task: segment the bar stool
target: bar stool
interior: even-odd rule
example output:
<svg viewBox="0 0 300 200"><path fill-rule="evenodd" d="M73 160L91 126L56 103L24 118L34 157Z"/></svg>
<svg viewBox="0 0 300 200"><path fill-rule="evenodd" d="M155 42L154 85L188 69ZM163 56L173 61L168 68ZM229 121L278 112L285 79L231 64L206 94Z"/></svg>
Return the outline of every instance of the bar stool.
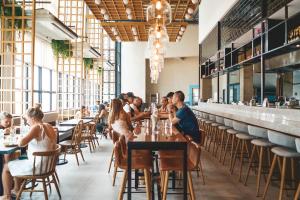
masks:
<svg viewBox="0 0 300 200"><path fill-rule="evenodd" d="M238 121L233 121L233 128L239 132L235 135L237 142L237 144L235 150L233 161L231 167L231 174L233 174L238 153L240 156L240 160L239 175L239 179L237 180L241 181L241 178L244 161L245 158L250 158L250 153L249 149L251 140L255 138L249 134L248 131L248 125L244 123L236 122Z"/></svg>
<svg viewBox="0 0 300 200"><path fill-rule="evenodd" d="M237 133L237 131L233 129L233 120L228 119L224 118L224 122L225 126L230 127L232 128L226 130L226 142L224 150L224 154L222 163L224 166L226 156L228 151L229 146L230 148L230 165L231 167L233 157L233 153L235 140L235 136ZM222 155L222 152L221 153Z"/></svg>
<svg viewBox="0 0 300 200"><path fill-rule="evenodd" d="M211 122L209 125L209 139L210 137L209 143L207 149L208 152L210 152L211 143L214 143L215 141L216 135L218 130L218 126L220 126L220 124L216 123L216 117L215 115L211 115L210 113L209 118L209 119Z"/></svg>
<svg viewBox="0 0 300 200"><path fill-rule="evenodd" d="M269 169L270 165L271 156L270 154L273 144L268 141L268 133L266 129L248 125L248 130L249 134L255 137L257 137L257 139L255 139L251 140L251 144L253 145L251 154L249 162L249 166L246 174L246 178L244 183L246 186L250 171L252 168L256 168L258 167L257 177L256 186L256 194L257 198L259 196L259 192L261 179L261 175L263 171L265 172ZM264 166L263 167L264 158L264 152L266 152L268 157L268 164ZM253 166L254 162L254 157L256 151L257 153L258 161L258 165Z"/></svg>
<svg viewBox="0 0 300 200"><path fill-rule="evenodd" d="M294 200L298 200L300 196L300 183L299 181L298 188L295 195ZM300 139L298 138L295 139L296 145L296 147L299 154L300 152Z"/></svg>
<svg viewBox="0 0 300 200"><path fill-rule="evenodd" d="M295 181L295 169L294 167L295 163L295 159L300 158L300 153L296 152L296 148L295 137L290 136L277 132L268 130L268 135L269 141L280 146L274 147L271 150L274 155L272 163L263 195L263 199L265 199L272 176L276 165L276 161L278 161L280 172L281 170L281 179L279 197L278 199L281 200L283 197L283 192L285 184L286 170L287 160L290 160L291 164L291 171L292 181ZM282 159L282 164L281 161L281 157Z"/></svg>
<svg viewBox="0 0 300 200"><path fill-rule="evenodd" d="M224 118L219 116L216 116L216 122L220 124L218 127L217 135L215 144L214 149L215 155L216 157L219 150L220 148L220 152L219 161L221 161L221 153L224 146L225 148L224 138L226 131L227 130L231 128L231 127L225 125Z"/></svg>

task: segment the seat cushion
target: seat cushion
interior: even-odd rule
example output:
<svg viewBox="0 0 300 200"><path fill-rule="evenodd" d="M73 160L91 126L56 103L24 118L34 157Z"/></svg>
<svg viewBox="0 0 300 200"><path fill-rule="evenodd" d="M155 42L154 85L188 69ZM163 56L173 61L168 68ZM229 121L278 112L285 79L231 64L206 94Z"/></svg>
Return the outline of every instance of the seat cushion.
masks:
<svg viewBox="0 0 300 200"><path fill-rule="evenodd" d="M231 127L222 125L222 126L217 127L221 130L226 130L231 129Z"/></svg>
<svg viewBox="0 0 300 200"><path fill-rule="evenodd" d="M253 144L257 146L268 147L274 146L274 144L265 139L254 139L250 142Z"/></svg>
<svg viewBox="0 0 300 200"><path fill-rule="evenodd" d="M59 143L59 144L63 146L72 146L72 140L66 140Z"/></svg>
<svg viewBox="0 0 300 200"><path fill-rule="evenodd" d="M210 124L214 122L210 120L206 120L205 123L208 124Z"/></svg>
<svg viewBox="0 0 300 200"><path fill-rule="evenodd" d="M233 129L228 129L227 132L229 134L237 134L237 131Z"/></svg>
<svg viewBox="0 0 300 200"><path fill-rule="evenodd" d="M254 139L254 137L248 134L244 133L237 133L236 136L238 139L245 140L250 140Z"/></svg>
<svg viewBox="0 0 300 200"><path fill-rule="evenodd" d="M296 152L295 150L284 147L275 147L271 149L272 152L277 155L283 157L287 157L291 158L296 157L300 157L300 153Z"/></svg>
<svg viewBox="0 0 300 200"><path fill-rule="evenodd" d="M217 126L221 126L221 124L217 123L212 123L211 126L216 127Z"/></svg>

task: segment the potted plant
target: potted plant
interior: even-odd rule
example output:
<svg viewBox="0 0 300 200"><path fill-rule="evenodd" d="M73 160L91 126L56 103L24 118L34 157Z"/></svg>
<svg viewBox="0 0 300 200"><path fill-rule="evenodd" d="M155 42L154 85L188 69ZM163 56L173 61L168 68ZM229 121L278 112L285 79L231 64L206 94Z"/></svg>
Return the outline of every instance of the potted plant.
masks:
<svg viewBox="0 0 300 200"><path fill-rule="evenodd" d="M13 16L13 9L14 9L14 16L19 17L21 17L23 12L21 5L20 5L14 0L14 4L15 4L14 8L12 6L13 3L12 0L1 0L0 3L0 13L1 17L2 15L10 17ZM22 19L14 19L14 27L17 29L21 29L22 27ZM9 26L7 27L12 27L12 21L10 20L6 20L8 21L7 25ZM25 18L24 21L24 27L25 29L28 25L27 26L27 21ZM10 5L8 6L4 6L6 5L4 4ZM5 4L4 3L5 1Z"/></svg>
<svg viewBox="0 0 300 200"><path fill-rule="evenodd" d="M83 62L86 70L87 69L88 70L93 69L94 65L94 62L92 58L83 58Z"/></svg>

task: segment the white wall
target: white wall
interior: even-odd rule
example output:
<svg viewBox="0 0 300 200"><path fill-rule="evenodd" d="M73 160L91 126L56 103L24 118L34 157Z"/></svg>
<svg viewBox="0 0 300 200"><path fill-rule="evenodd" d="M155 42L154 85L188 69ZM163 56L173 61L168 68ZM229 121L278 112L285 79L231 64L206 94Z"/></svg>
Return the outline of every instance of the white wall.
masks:
<svg viewBox="0 0 300 200"><path fill-rule="evenodd" d="M200 5L199 6L199 43L203 43L202 42L212 29L217 23L228 11L238 0L202 0Z"/></svg>
<svg viewBox="0 0 300 200"><path fill-rule="evenodd" d="M167 58L165 61L165 66L161 73L157 84L151 84L149 68L147 68L147 80L146 84L147 98L148 102L150 99L150 94L160 93L159 94L160 97L165 96L168 92L173 91L173 92L179 90L183 91L186 96L186 101L189 101L189 86L198 84L198 57L189 57L184 59L174 58Z"/></svg>
<svg viewBox="0 0 300 200"><path fill-rule="evenodd" d="M124 92L132 91L134 94L139 96L145 99L146 95L146 58L149 58L148 50L147 46L147 42L122 42L121 65L122 69L121 76L122 85L121 91ZM198 36L198 25L189 25L186 30L181 41L176 43L174 42L170 42L167 48L166 54L166 58L172 58L195 57L199 57ZM198 67L198 59L196 59L197 65Z"/></svg>
<svg viewBox="0 0 300 200"><path fill-rule="evenodd" d="M134 92L135 95L139 96L145 100L145 96L146 92L145 93L146 84L145 73L146 75L145 66L145 58L145 52L147 43L139 42L124 42L123 44L122 42L121 63L121 92Z"/></svg>

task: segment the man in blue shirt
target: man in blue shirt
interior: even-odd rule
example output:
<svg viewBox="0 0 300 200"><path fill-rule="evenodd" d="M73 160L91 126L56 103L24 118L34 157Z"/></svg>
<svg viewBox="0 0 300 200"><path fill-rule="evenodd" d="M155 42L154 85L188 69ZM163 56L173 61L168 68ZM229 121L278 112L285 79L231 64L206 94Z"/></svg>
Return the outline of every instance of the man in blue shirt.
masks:
<svg viewBox="0 0 300 200"><path fill-rule="evenodd" d="M199 130L198 122L196 117L190 108L184 104L184 101L185 97L183 92L182 91L178 91L174 93L173 100L173 104L179 109L175 112L177 113L170 111L169 114L169 119L171 120L172 124L176 126L184 135L188 135L191 136L196 143L201 143L201 134Z"/></svg>

